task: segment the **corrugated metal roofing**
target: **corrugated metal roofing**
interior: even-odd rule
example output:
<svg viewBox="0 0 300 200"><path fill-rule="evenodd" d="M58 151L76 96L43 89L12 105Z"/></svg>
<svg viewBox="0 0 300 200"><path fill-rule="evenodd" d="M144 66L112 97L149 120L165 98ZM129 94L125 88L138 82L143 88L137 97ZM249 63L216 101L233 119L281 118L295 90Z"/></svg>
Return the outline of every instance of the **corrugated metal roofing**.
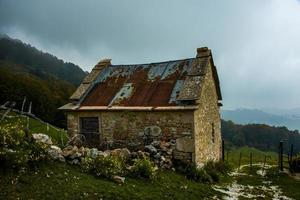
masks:
<svg viewBox="0 0 300 200"><path fill-rule="evenodd" d="M185 85L185 81L189 75L188 75L191 71L193 75L202 75L203 71L202 68L203 62L196 58L182 60L165 62L140 65L109 65L100 72L94 80L93 86L89 91L87 95L82 99L81 106L178 106L182 103L176 99ZM195 61L198 63L195 66Z"/></svg>

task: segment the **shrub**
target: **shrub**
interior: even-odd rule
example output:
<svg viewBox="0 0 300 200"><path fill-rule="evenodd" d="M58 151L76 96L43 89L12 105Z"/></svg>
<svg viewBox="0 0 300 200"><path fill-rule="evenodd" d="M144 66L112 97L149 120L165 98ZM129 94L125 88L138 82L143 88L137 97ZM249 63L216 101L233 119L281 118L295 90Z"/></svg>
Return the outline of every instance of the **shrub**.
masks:
<svg viewBox="0 0 300 200"><path fill-rule="evenodd" d="M193 180L197 182L206 183L212 183L213 181L210 175L202 168L198 168L194 165L187 165L185 169L185 173L187 177L188 178Z"/></svg>
<svg viewBox="0 0 300 200"><path fill-rule="evenodd" d="M81 158L80 166L83 172L88 172L92 170L93 168L94 163L94 159L90 157L85 157Z"/></svg>
<svg viewBox="0 0 300 200"><path fill-rule="evenodd" d="M135 161L133 165L132 170L133 175L144 178L149 179L154 179L156 170L154 164L147 158L140 158Z"/></svg>
<svg viewBox="0 0 300 200"><path fill-rule="evenodd" d="M34 141L31 134L23 129L22 125L16 123L14 124L6 124L0 126L0 159L2 163L2 167L6 168L19 169L23 167L34 167L37 165L38 161L42 160L46 158L46 151L47 145L38 143Z"/></svg>
<svg viewBox="0 0 300 200"><path fill-rule="evenodd" d="M92 168L98 177L99 176L107 178L111 178L115 175L122 175L124 172L124 168L125 168L123 160L117 157L113 156L108 156L106 157L98 157L94 159L93 167Z"/></svg>

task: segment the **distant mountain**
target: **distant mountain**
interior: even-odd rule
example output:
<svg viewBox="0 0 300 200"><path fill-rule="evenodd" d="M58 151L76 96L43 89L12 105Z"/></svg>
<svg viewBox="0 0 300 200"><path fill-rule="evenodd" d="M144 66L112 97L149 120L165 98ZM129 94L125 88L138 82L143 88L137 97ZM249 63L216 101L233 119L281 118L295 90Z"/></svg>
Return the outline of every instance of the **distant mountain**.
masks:
<svg viewBox="0 0 300 200"><path fill-rule="evenodd" d="M269 109L268 111L264 111L256 109L238 109L236 110L222 110L221 115L224 120L230 120L236 123L241 124L266 124L276 126L285 126L290 129L296 129L300 130L300 113L299 111L299 116L296 110L281 110Z"/></svg>
<svg viewBox="0 0 300 200"><path fill-rule="evenodd" d="M50 54L41 51L19 40L12 39L6 35L0 35L0 104L3 104L8 101L11 103L16 102L15 108L20 109L26 96L24 111L28 111L30 102L32 102L32 113L46 121L61 127L65 127L65 117L63 113L57 110L57 108L67 103L70 96L75 90L85 76L87 74L80 67L72 63L65 62Z"/></svg>
<svg viewBox="0 0 300 200"><path fill-rule="evenodd" d="M66 62L48 53L45 53L28 44L26 44L19 40L13 39L6 35L0 35L0 68L4 68L14 73L26 73L31 74L40 78L44 80L49 78L49 77L66 81L74 85L79 85L82 80L87 74L78 66L72 63Z"/></svg>

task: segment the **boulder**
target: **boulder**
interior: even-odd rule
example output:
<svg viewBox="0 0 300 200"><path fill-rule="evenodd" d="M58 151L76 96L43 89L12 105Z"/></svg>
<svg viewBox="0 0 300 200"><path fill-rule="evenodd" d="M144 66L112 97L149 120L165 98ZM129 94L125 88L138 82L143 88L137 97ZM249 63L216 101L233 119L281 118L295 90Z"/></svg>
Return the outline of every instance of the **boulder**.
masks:
<svg viewBox="0 0 300 200"><path fill-rule="evenodd" d="M37 142L42 143L50 145L52 145L52 143L51 139L48 135L40 133L35 133L31 135L33 136L33 139Z"/></svg>
<svg viewBox="0 0 300 200"><path fill-rule="evenodd" d="M120 157L121 158L127 160L130 158L130 151L126 148L117 148L119 149L115 149L111 151L111 155L114 156Z"/></svg>
<svg viewBox="0 0 300 200"><path fill-rule="evenodd" d="M176 139L176 150L183 152L194 152L195 150L194 144L194 140L192 138L188 137L183 137Z"/></svg>
<svg viewBox="0 0 300 200"><path fill-rule="evenodd" d="M161 142L156 140L154 141L150 144L156 148L160 148L160 144Z"/></svg>
<svg viewBox="0 0 300 200"><path fill-rule="evenodd" d="M70 155L70 159L81 158L82 156L83 155L79 152L75 152L75 153Z"/></svg>
<svg viewBox="0 0 300 200"><path fill-rule="evenodd" d="M73 146L69 145L70 146L65 147L62 152L62 154L64 157L68 157L78 152L78 150L77 146Z"/></svg>
<svg viewBox="0 0 300 200"><path fill-rule="evenodd" d="M112 178L115 183L122 184L125 182L125 177L118 176L114 175L116 176L112 176L114 177Z"/></svg>
<svg viewBox="0 0 300 200"><path fill-rule="evenodd" d="M58 147L54 145L51 145L48 150L48 153L51 158L55 160L58 160L62 162L65 162L65 159L62 154L62 150Z"/></svg>
<svg viewBox="0 0 300 200"><path fill-rule="evenodd" d="M155 155L157 153L157 149L153 146L152 145L148 145L144 147L144 150L152 155Z"/></svg>
<svg viewBox="0 0 300 200"><path fill-rule="evenodd" d="M90 148L89 155L88 156L92 158L96 158L97 157L99 153L98 149L94 148L92 148L91 150Z"/></svg>
<svg viewBox="0 0 300 200"><path fill-rule="evenodd" d="M104 151L99 151L98 153L98 157L101 157L106 158L104 157L110 156L110 151L106 151L102 152Z"/></svg>
<svg viewBox="0 0 300 200"><path fill-rule="evenodd" d="M80 161L79 163L79 159L74 159L68 162L71 164L74 165L79 165Z"/></svg>

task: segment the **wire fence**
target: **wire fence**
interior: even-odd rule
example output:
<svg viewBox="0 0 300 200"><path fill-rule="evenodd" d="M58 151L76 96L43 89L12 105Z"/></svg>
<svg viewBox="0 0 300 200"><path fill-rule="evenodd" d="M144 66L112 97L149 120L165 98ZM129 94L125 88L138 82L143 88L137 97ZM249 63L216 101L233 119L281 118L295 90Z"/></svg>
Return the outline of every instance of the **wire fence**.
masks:
<svg viewBox="0 0 300 200"><path fill-rule="evenodd" d="M4 121L14 123L18 120L27 130L29 130L34 133L43 133L49 135L54 143L62 147L67 143L68 139L67 131L66 130L52 125L39 118L30 112L29 112L31 109L27 112L22 111L8 107L4 105L3 105L1 106L0 107L1 113L0 122Z"/></svg>

